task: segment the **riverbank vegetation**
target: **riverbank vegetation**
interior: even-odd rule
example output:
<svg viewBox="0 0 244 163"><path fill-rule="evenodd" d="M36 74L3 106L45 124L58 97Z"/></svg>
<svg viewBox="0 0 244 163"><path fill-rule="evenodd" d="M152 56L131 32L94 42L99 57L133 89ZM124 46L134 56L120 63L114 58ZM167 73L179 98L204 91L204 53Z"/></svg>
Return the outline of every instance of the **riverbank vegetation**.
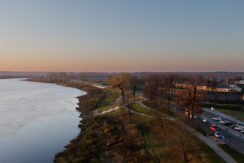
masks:
<svg viewBox="0 0 244 163"><path fill-rule="evenodd" d="M56 155L55 162L61 163L64 162L139 162L177 162L186 162L190 161L195 162L214 162L217 157L220 163L222 159L214 152L210 149L206 145L176 124L167 120L160 119L160 117L153 118L145 117L134 113L128 114L126 110L120 109L122 110L115 111L108 114L85 118L82 122L80 135L67 146L65 151Z"/></svg>
<svg viewBox="0 0 244 163"><path fill-rule="evenodd" d="M136 95L138 79L130 74L117 74L110 79L110 87L105 89L98 89L85 82L73 82L69 80L50 81L61 85L72 87L87 91L87 95L79 97L79 107L77 108L81 113L82 120L79 126L81 130L78 136L74 139L66 146L64 151L57 154L54 160L55 163L64 163L69 162L73 163L88 162L143 162L147 163L154 162L224 162L215 152L197 138L173 121L169 120L166 115L172 114L172 118L177 116L170 108L169 102L173 98L171 93L175 90L171 84L164 85L168 79L172 80L173 76L168 76L164 78L153 77L149 78L145 88L145 94L149 101L142 101L147 106L155 109L155 111L149 110L138 103L144 98L140 95ZM199 112L199 96L194 88L188 90L189 97L187 96L188 103L182 103L190 107L189 111L193 114ZM97 114L117 106L121 108L104 114ZM43 82L51 82L49 81L43 80Z"/></svg>

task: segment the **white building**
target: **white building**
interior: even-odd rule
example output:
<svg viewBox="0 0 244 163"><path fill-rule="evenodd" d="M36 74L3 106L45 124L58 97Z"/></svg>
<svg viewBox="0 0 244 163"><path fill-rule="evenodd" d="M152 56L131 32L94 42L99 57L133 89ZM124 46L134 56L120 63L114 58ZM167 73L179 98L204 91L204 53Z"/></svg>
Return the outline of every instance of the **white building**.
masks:
<svg viewBox="0 0 244 163"><path fill-rule="evenodd" d="M239 87L235 85L230 85L229 88L230 91L242 92L242 88Z"/></svg>
<svg viewBox="0 0 244 163"><path fill-rule="evenodd" d="M240 80L239 83L240 84L244 85L244 80Z"/></svg>

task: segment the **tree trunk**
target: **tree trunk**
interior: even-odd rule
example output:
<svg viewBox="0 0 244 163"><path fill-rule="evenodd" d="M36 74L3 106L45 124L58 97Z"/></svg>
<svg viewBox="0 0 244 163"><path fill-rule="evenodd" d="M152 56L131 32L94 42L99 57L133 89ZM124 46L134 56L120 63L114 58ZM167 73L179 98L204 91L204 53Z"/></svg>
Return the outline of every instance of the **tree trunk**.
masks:
<svg viewBox="0 0 244 163"><path fill-rule="evenodd" d="M135 102L136 98L136 90L134 88L133 93L133 99Z"/></svg>
<svg viewBox="0 0 244 163"><path fill-rule="evenodd" d="M192 118L191 116L193 122L193 117L195 113L195 108L197 96L197 88L193 88L195 89L192 91L194 91L193 95L193 99L192 103L193 101L192 106L192 112L191 114Z"/></svg>
<svg viewBox="0 0 244 163"><path fill-rule="evenodd" d="M125 102L124 92L124 88L120 88L121 90L122 101Z"/></svg>
<svg viewBox="0 0 244 163"><path fill-rule="evenodd" d="M168 111L167 112L171 111L170 110L170 98L168 94L167 103L168 107Z"/></svg>
<svg viewBox="0 0 244 163"><path fill-rule="evenodd" d="M129 115L131 115L131 107L132 107L130 103L128 106Z"/></svg>
<svg viewBox="0 0 244 163"><path fill-rule="evenodd" d="M163 116L163 128L164 134L166 137L166 118L167 117Z"/></svg>
<svg viewBox="0 0 244 163"><path fill-rule="evenodd" d="M187 157L187 152L185 150L184 146L184 142L181 143L182 152L183 154L184 162L188 162Z"/></svg>
<svg viewBox="0 0 244 163"><path fill-rule="evenodd" d="M186 152L183 152L184 160L184 162L188 163L186 162L188 162L186 154Z"/></svg>

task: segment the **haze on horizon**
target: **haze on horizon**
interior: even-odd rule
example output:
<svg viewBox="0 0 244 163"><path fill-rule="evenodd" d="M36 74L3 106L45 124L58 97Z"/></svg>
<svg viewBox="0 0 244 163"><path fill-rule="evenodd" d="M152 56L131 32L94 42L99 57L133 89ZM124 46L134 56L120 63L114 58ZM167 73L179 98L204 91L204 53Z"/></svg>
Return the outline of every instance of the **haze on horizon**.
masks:
<svg viewBox="0 0 244 163"><path fill-rule="evenodd" d="M184 1L180 0L150 1L143 0L103 1L96 0L92 1L40 0L5 0L0 2L0 21L1 25L0 30L0 71L83 71L104 71L108 72L123 71L216 71L244 71L244 18L244 1L240 0L233 1L225 0L210 0L200 1L192 0Z"/></svg>

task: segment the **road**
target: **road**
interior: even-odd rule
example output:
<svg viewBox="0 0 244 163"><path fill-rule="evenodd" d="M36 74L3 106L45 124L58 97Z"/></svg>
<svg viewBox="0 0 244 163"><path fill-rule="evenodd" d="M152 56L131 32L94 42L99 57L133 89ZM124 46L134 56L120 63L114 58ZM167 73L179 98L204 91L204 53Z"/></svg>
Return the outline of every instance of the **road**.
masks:
<svg viewBox="0 0 244 163"><path fill-rule="evenodd" d="M213 117L215 117L215 115L211 115L210 113L204 112L203 111L203 116L207 117L208 121L208 123L207 124L202 122L200 117L197 118L199 124L210 134L211 134L211 130L210 132L209 127L211 124L215 124L218 128L218 130L217 131L221 133L224 137L224 142L233 148L242 153L244 153L244 139L241 137L236 135L236 131L229 127L222 125L218 122L211 119Z"/></svg>
<svg viewBox="0 0 244 163"><path fill-rule="evenodd" d="M205 124L206 123L202 123L201 118L197 118L197 121L200 125L206 131L210 134L211 134L211 129L210 131L209 126L212 124L216 124L218 128L218 130L224 137L224 142L231 147L242 153L244 153L244 140L242 135L240 136L239 137L240 133L236 131L229 127L224 126L217 122L212 120L211 118L214 117L216 117L216 115L204 111L202 114L204 116L209 120L209 123ZM184 109L174 104L171 103L171 108L174 109L178 111ZM216 141L221 141L213 137L211 138Z"/></svg>
<svg viewBox="0 0 244 163"><path fill-rule="evenodd" d="M206 109L208 108L203 108L204 112L208 112L212 114L223 118L234 123L244 126L244 122L235 118L234 118L230 116L214 110Z"/></svg>

